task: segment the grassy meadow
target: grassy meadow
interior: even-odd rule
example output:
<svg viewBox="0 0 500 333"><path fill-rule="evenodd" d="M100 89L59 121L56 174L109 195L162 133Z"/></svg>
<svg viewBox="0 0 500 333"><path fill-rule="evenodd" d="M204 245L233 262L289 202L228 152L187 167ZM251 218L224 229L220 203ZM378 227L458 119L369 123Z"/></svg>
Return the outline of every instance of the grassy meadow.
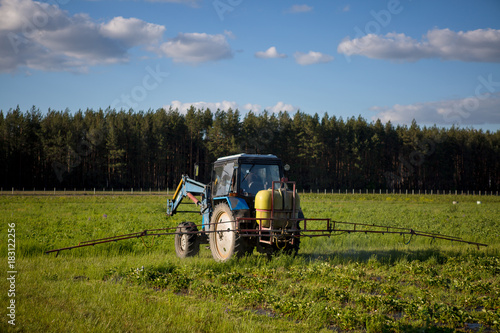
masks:
<svg viewBox="0 0 500 333"><path fill-rule="evenodd" d="M347 234L318 238L303 238L298 256L277 255L271 260L258 253L223 264L214 262L208 249L202 246L199 256L182 260L175 256L173 236L129 240L60 252L58 257L43 254L46 250L74 245L81 241L176 225L184 220L200 222L197 214L180 214L166 218L166 195L50 195L0 196L0 212L2 227L0 250L3 255L0 288L0 332L345 332L500 332L500 197L437 195L371 195L305 194L300 197L305 217L331 218L338 221L382 224L450 235L490 245L478 250L476 246L421 237L405 238L398 235ZM16 247L16 326L8 324L9 284L7 280L7 230L15 223Z"/></svg>

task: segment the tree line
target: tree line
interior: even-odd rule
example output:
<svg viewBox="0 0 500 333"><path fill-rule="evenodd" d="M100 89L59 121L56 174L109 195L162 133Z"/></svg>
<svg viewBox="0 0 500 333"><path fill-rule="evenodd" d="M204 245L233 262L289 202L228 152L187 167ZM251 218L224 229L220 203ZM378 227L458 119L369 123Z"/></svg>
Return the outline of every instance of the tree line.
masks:
<svg viewBox="0 0 500 333"><path fill-rule="evenodd" d="M147 188L162 189L175 187L182 174L194 175L195 165L199 166L198 180L208 182L210 178L210 164L219 157L237 153L275 154L292 167L287 176L296 181L299 189L313 189L477 190L494 191L500 190L500 131L494 132L465 128L421 127L414 121L410 126L368 121L360 117L340 118L326 114L322 117L298 111L293 114L286 112L257 114L250 112L242 116L238 110L216 110L191 108L184 114L172 109L161 109L136 112L110 109L88 110L76 112L49 110L45 114L35 107L24 112L18 107L7 112L0 111L0 183L3 188Z"/></svg>

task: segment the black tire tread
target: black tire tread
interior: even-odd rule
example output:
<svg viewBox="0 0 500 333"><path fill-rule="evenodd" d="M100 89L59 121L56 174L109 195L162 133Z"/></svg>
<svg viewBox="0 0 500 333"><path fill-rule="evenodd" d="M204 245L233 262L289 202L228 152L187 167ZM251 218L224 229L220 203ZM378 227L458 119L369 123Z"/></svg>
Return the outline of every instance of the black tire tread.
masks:
<svg viewBox="0 0 500 333"><path fill-rule="evenodd" d="M195 224L196 223L190 222L183 222L178 225L176 230L177 234L175 236L175 241L174 239L176 255L180 258L185 258L194 256L199 253L199 248L198 235L194 233L187 235L187 245L188 243L187 249L182 249L181 244L180 246L181 238L183 233L194 232L198 233L198 229Z"/></svg>

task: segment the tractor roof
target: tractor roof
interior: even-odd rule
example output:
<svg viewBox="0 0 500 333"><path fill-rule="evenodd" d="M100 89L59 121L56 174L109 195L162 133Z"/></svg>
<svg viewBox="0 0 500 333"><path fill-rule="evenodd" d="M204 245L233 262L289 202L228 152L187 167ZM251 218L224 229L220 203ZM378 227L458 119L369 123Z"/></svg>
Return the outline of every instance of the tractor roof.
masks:
<svg viewBox="0 0 500 333"><path fill-rule="evenodd" d="M216 162L220 162L232 160L255 161L257 160L262 161L280 161L280 159L276 156L271 154L265 155L253 154L249 154L241 153L243 154L239 154L223 157L218 158Z"/></svg>

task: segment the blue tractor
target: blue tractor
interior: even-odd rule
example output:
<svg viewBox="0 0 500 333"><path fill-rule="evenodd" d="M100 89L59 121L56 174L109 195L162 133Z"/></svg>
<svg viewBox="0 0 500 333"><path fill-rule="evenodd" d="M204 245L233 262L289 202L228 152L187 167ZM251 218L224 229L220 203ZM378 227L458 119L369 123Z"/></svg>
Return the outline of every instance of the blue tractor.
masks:
<svg viewBox="0 0 500 333"><path fill-rule="evenodd" d="M395 234L410 238L406 244L415 236L420 236L470 244L479 247L488 245L464 240L458 237L419 231L409 228L361 223L335 221L328 218L304 218L294 182L289 182L283 175L290 167L283 165L280 159L273 155L238 154L217 159L213 164L211 180L207 185L183 175L181 180L171 200L167 200L167 214L171 216L185 211L178 210L184 198L189 197L199 209L198 213L202 216L201 223L182 222L175 228L149 229L139 232L80 242L78 245L46 251L47 254L55 252L57 257L60 251L149 236L175 235L175 250L178 257L183 258L197 255L201 244L209 244L213 258L219 262L225 262L234 257L238 257L253 253L254 249L269 256L278 251L295 255L299 250L301 237L329 237L337 235L358 233Z"/></svg>
<svg viewBox="0 0 500 333"><path fill-rule="evenodd" d="M175 237L175 248L177 256L183 258L198 254L200 244L209 244L214 260L224 262L232 258L250 254L256 249L260 252L270 255L275 251L282 250L291 254L296 254L300 246L300 221L304 219L300 206L300 201L293 182L289 182L284 176L284 172L289 170L288 164L284 166L278 157L270 155L238 154L217 159L213 164L211 180L210 184L203 184L184 175L181 180L172 198L167 204L167 215L171 216L182 211L178 210L184 198L188 197L198 206L202 219L201 225L191 222L184 222L178 225Z"/></svg>

